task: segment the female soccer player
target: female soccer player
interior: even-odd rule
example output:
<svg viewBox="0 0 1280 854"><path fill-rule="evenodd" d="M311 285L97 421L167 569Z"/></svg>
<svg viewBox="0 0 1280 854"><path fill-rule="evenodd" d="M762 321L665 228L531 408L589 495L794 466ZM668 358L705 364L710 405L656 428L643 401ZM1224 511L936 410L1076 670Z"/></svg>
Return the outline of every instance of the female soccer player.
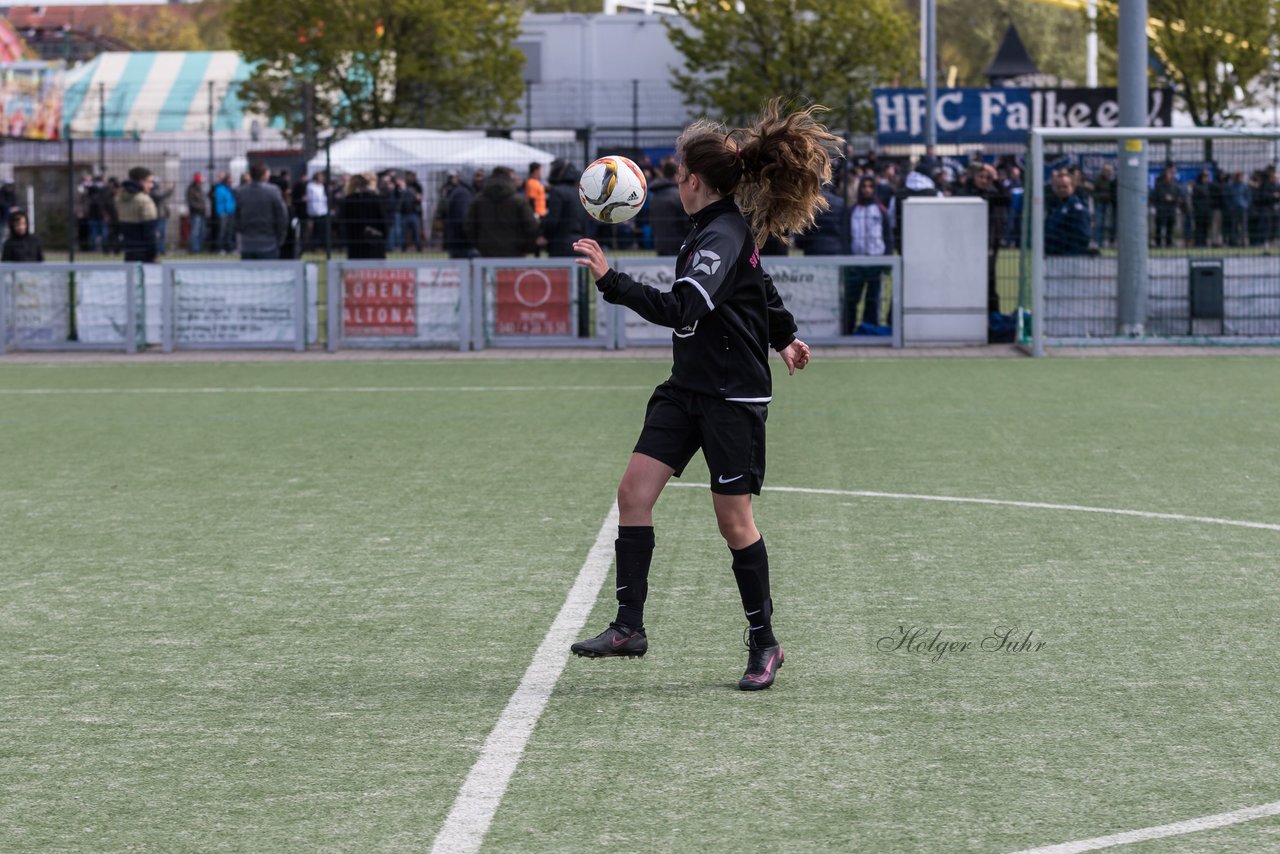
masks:
<svg viewBox="0 0 1280 854"><path fill-rule="evenodd" d="M611 269L599 244L587 238L573 244L607 302L625 305L650 322L673 328L674 365L670 378L657 387L649 402L643 428L618 489L619 529L615 545L618 610L616 619L597 637L572 644L572 652L585 657L644 656L648 646L642 618L654 542L652 509L671 476L679 476L700 447L710 470L710 488L719 529L732 554L732 565L748 623L748 664L738 688L755 691L771 687L784 656L774 635L766 547L753 519L752 494L759 495L765 472L765 422L772 393L767 350L777 349L790 374L809 363L809 347L795 336L797 327L760 263L759 247L771 235L784 236L808 228L825 203L821 187L831 175L831 149L841 142L814 119L815 107L782 116L779 100L770 101L754 126L730 131L706 120L693 123L677 140L679 195L693 223L677 258L675 284L666 294Z"/></svg>

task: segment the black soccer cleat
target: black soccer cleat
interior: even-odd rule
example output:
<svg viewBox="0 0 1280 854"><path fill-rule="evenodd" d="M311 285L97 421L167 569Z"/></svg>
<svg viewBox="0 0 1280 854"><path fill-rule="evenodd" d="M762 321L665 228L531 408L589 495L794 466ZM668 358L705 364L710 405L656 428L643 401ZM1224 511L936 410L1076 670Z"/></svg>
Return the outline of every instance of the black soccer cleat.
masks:
<svg viewBox="0 0 1280 854"><path fill-rule="evenodd" d="M751 691L768 689L773 683L778 670L783 665L784 657L780 644L758 647L752 638L748 643L749 656L746 670L738 685L740 690Z"/></svg>
<svg viewBox="0 0 1280 854"><path fill-rule="evenodd" d="M616 657L638 658L644 656L647 651L647 638L643 629L634 629L612 622L605 631L593 638L573 643L570 650L576 655L589 658Z"/></svg>

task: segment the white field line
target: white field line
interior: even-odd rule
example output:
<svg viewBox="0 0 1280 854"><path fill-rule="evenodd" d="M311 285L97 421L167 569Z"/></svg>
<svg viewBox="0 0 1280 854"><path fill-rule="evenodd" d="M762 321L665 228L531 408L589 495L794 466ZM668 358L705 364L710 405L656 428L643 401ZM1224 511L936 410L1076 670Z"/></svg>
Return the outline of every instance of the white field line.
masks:
<svg viewBox="0 0 1280 854"><path fill-rule="evenodd" d="M1074 854L1111 847L1224 827L1280 814L1280 801L1197 818L1164 825L1145 828L1094 838L1023 850L1014 854Z"/></svg>
<svg viewBox="0 0 1280 854"><path fill-rule="evenodd" d="M1191 522L1276 531L1280 531L1280 523L1255 522L1212 517L1077 505L951 496L795 487L763 487L764 491L854 497L878 498L963 504L988 505L1127 516L1161 520ZM678 487L706 489L706 485L690 483L672 483Z"/></svg>
<svg viewBox="0 0 1280 854"><path fill-rule="evenodd" d="M538 648L518 687L498 719L468 775L431 849L435 854L460 854L479 850L534 728L567 662L570 644L576 640L593 608L613 558L613 544L618 521L618 505L614 502L559 613Z"/></svg>
<svg viewBox="0 0 1280 854"><path fill-rule="evenodd" d="M635 391L651 388L647 386L568 385L532 385L528 386L417 386L395 387L362 386L342 387L213 387L173 388L153 387L123 388L56 388L0 389L0 395L31 396L90 395L128 395L237 394L302 394L307 393L326 394L431 393L466 392L468 393L509 392Z"/></svg>

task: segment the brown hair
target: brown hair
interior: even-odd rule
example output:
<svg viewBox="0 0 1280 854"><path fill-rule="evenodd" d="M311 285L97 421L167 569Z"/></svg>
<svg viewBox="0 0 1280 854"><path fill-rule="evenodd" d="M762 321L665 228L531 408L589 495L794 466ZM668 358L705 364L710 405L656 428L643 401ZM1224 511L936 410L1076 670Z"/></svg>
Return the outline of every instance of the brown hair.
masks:
<svg viewBox="0 0 1280 854"><path fill-rule="evenodd" d="M813 117L815 113L826 109L816 105L782 116L781 98L767 102L758 120L751 127L728 130L723 125L703 119L692 123L676 142L677 153L689 173L697 173L716 194L734 197L751 227L757 244L763 244L770 234L783 238L812 226L817 213L828 208L821 186L830 180L833 149L842 142Z"/></svg>

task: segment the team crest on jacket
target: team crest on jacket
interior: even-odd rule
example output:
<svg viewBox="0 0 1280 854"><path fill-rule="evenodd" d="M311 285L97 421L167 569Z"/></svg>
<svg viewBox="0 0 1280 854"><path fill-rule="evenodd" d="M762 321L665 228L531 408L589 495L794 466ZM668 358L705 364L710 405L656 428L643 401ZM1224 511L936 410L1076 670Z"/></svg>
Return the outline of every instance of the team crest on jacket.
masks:
<svg viewBox="0 0 1280 854"><path fill-rule="evenodd" d="M690 260L691 268L692 272L700 272L710 275L714 275L719 268L722 259L715 253L705 249L699 249Z"/></svg>

